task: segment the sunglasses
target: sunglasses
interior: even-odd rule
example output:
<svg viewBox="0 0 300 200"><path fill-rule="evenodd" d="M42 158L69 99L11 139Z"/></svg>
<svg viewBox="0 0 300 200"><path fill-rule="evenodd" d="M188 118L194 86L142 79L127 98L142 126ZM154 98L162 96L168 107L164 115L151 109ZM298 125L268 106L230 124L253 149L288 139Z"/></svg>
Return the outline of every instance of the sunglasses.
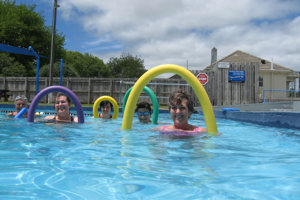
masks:
<svg viewBox="0 0 300 200"><path fill-rule="evenodd" d="M137 115L140 116L147 116L151 113L149 112L137 112Z"/></svg>
<svg viewBox="0 0 300 200"><path fill-rule="evenodd" d="M28 104L24 103L16 103L17 106L22 106L20 105L25 106Z"/></svg>

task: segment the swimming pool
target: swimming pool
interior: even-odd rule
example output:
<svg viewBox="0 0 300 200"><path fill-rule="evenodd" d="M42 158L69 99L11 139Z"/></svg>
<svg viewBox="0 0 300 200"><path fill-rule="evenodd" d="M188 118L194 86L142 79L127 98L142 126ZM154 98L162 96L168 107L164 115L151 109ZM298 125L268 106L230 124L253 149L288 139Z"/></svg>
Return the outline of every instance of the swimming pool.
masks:
<svg viewBox="0 0 300 200"><path fill-rule="evenodd" d="M300 131L295 129L275 128L217 118L218 130L224 134L217 137L203 137L175 138L164 136L160 136L157 132L149 131L154 125L144 125L136 123L138 118L134 118L132 131L121 130L122 124L121 114L117 120L110 120L94 119L89 116L85 117L85 124L55 124L27 123L25 119L12 120L0 118L1 131L0 136L0 199L131 199L261 199L299 199L300 193ZM191 124L199 124L205 127L203 115L193 114L190 120ZM159 121L165 123L171 123L168 114L159 114ZM1 112L0 117L6 117Z"/></svg>

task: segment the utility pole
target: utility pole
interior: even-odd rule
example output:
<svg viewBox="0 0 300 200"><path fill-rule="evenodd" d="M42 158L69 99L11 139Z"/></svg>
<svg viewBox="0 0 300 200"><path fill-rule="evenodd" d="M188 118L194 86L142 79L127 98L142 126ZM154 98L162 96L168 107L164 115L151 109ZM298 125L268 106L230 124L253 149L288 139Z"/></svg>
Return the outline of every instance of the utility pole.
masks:
<svg viewBox="0 0 300 200"><path fill-rule="evenodd" d="M50 57L50 61L49 78L49 86L51 86L53 81L53 76L52 78L53 73L53 69L54 55L55 38L56 28L56 21L57 7L59 7L58 3L57 5L57 0L54 0L53 14L52 27L52 31L51 46ZM52 93L50 93L50 95L48 97L48 103L51 103L52 95Z"/></svg>
<svg viewBox="0 0 300 200"><path fill-rule="evenodd" d="M53 78L52 76L53 72L54 53L55 41L56 25L56 21L57 7L59 7L59 5L57 5L57 0L54 0L53 14L52 29L51 47L50 58L50 63L49 80L49 86L53 85L52 84Z"/></svg>
<svg viewBox="0 0 300 200"><path fill-rule="evenodd" d="M187 64L186 62L187 68L188 70L188 58L187 60Z"/></svg>

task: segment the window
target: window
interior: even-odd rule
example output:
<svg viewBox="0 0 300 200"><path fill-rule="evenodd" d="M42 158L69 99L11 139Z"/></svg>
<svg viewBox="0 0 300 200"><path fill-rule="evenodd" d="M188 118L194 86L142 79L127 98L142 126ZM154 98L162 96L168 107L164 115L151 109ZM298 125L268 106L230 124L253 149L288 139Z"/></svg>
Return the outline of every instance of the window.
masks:
<svg viewBox="0 0 300 200"><path fill-rule="evenodd" d="M263 79L260 75L259 78L259 87L263 87Z"/></svg>

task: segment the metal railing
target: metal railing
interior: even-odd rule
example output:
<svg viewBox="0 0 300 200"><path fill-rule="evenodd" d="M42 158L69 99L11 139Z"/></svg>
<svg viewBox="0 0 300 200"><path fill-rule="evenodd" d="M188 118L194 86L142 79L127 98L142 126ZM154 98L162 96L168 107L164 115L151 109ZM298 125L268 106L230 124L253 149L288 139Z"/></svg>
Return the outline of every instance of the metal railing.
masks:
<svg viewBox="0 0 300 200"><path fill-rule="evenodd" d="M263 92L263 103L269 102L273 102L290 101L300 101L300 90L280 90L264 89Z"/></svg>

